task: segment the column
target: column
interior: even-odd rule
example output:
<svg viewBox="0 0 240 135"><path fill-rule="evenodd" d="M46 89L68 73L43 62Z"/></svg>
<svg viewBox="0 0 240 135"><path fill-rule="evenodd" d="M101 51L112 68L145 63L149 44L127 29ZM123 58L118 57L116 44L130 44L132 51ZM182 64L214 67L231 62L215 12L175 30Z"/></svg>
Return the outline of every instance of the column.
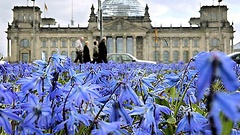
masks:
<svg viewBox="0 0 240 135"><path fill-rule="evenodd" d="M179 60L183 60L183 40L182 42L183 38L180 38L179 52Z"/></svg>
<svg viewBox="0 0 240 135"><path fill-rule="evenodd" d="M210 45L209 38L204 39L206 40L206 51L210 51Z"/></svg>
<svg viewBox="0 0 240 135"><path fill-rule="evenodd" d="M223 37L223 46L224 48L223 53L224 51L227 55L229 51L228 52L229 48L227 48L227 41L226 37ZM228 41L228 43L229 43L229 42Z"/></svg>
<svg viewBox="0 0 240 135"><path fill-rule="evenodd" d="M14 43L12 43L12 61L15 62L19 61L20 58L19 53L19 48L18 41L18 37L15 37L14 39Z"/></svg>
<svg viewBox="0 0 240 135"><path fill-rule="evenodd" d="M146 54L148 53L148 49L147 44L146 36L142 36L143 38L143 44L142 57L145 61L147 58Z"/></svg>
<svg viewBox="0 0 240 135"><path fill-rule="evenodd" d="M136 58L136 36L134 35L132 36L133 40L133 54Z"/></svg>
<svg viewBox="0 0 240 135"><path fill-rule="evenodd" d="M193 44L193 38L190 38L189 43L189 58L190 60L193 56L193 48L192 50Z"/></svg>
<svg viewBox="0 0 240 135"><path fill-rule="evenodd" d="M68 57L72 58L71 57L71 53L70 49L71 45L71 38L69 37L67 37L67 44L66 42L67 46L67 49Z"/></svg>
<svg viewBox="0 0 240 135"><path fill-rule="evenodd" d="M162 62L163 60L163 44L164 40L163 39L165 38L160 38L159 42L160 48L159 54L160 58L159 61Z"/></svg>
<svg viewBox="0 0 240 135"><path fill-rule="evenodd" d="M9 62L10 60L10 42L9 44L10 38L7 38L7 57Z"/></svg>
<svg viewBox="0 0 240 135"><path fill-rule="evenodd" d="M117 52L116 47L116 36L112 35L113 45L113 53L116 53Z"/></svg>
<svg viewBox="0 0 240 135"><path fill-rule="evenodd" d="M50 56L51 58L51 38L47 38L47 42L46 40L48 47L47 51L48 49L48 56L47 60Z"/></svg>
<svg viewBox="0 0 240 135"><path fill-rule="evenodd" d="M127 51L127 46L126 39L127 37L124 33L123 38L123 52L126 53Z"/></svg>
<svg viewBox="0 0 240 135"><path fill-rule="evenodd" d="M173 61L172 56L172 38L170 38L169 51L169 62L172 62Z"/></svg>

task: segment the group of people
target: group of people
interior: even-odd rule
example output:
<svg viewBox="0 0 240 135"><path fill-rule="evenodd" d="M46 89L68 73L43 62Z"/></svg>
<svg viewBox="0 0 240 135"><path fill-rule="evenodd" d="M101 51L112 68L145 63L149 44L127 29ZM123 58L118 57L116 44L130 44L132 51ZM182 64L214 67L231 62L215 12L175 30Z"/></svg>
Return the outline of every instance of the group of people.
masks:
<svg viewBox="0 0 240 135"><path fill-rule="evenodd" d="M106 43L106 39L105 37L103 38L102 39L98 45L98 41L94 41L93 55L92 58L93 58L91 62L90 51L88 45L89 45L89 41L86 41L84 42L84 37L80 37L76 42L76 59L74 61L76 64L79 60L79 63L85 63L89 62L96 63L103 63L101 62L107 63L107 52ZM83 41L84 43L84 47L82 44Z"/></svg>

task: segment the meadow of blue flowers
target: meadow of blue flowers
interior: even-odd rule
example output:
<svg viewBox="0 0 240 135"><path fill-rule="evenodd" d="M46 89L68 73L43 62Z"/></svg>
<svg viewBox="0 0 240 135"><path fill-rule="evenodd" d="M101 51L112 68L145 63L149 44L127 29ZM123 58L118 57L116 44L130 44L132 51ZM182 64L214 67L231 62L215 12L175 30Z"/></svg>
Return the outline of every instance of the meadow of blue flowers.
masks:
<svg viewBox="0 0 240 135"><path fill-rule="evenodd" d="M121 64L112 62L97 64L88 63L84 64L75 64L67 57L57 54L52 55L48 60L37 60L32 63L6 63L0 66L0 128L1 134L9 134L20 135L34 134L39 135L43 134L50 135L56 134L65 135L106 135L110 134L115 135L188 135L192 134L196 135L229 135L227 134L235 135L240 134L239 126L240 114L240 100L239 85L240 67L222 52L201 52L193 58L188 63L162 64L151 64L129 63Z"/></svg>

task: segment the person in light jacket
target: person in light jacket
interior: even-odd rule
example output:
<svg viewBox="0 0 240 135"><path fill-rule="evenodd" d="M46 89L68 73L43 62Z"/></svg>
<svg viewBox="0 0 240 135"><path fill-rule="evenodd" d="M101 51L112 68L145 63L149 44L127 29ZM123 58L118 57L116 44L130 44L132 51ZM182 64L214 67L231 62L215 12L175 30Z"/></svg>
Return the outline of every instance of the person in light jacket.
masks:
<svg viewBox="0 0 240 135"><path fill-rule="evenodd" d="M94 41L93 55L93 59L92 63L94 63L98 62L98 53L99 55L98 46L98 41Z"/></svg>

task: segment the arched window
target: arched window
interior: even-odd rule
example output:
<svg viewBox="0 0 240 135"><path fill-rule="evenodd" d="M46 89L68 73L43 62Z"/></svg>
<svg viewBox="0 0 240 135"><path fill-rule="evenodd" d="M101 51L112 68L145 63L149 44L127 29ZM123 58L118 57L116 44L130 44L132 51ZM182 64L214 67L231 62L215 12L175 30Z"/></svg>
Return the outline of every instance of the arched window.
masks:
<svg viewBox="0 0 240 135"><path fill-rule="evenodd" d="M56 54L57 54L57 51L53 51L52 50L51 55Z"/></svg>
<svg viewBox="0 0 240 135"><path fill-rule="evenodd" d="M196 49L194 52L193 50L193 58L195 56L199 53Z"/></svg>
<svg viewBox="0 0 240 135"><path fill-rule="evenodd" d="M61 55L68 56L67 52L66 51L62 51Z"/></svg>
<svg viewBox="0 0 240 135"><path fill-rule="evenodd" d="M62 40L62 47L64 48L68 47L67 46L66 40Z"/></svg>
<svg viewBox="0 0 240 135"><path fill-rule="evenodd" d="M211 44L209 45L214 46L219 46L220 44L220 43L219 39L214 38L214 39L211 40Z"/></svg>
<svg viewBox="0 0 240 135"><path fill-rule="evenodd" d="M55 39L53 40L52 41L51 47L56 48L57 46L57 41Z"/></svg>
<svg viewBox="0 0 240 135"><path fill-rule="evenodd" d="M177 51L173 51L173 62L176 63L179 61L179 52Z"/></svg>
<svg viewBox="0 0 240 135"><path fill-rule="evenodd" d="M26 39L23 39L20 41L21 47L29 47L30 45L30 41Z"/></svg>
<svg viewBox="0 0 240 135"><path fill-rule="evenodd" d="M187 51L183 51L183 60L186 64L189 60L189 52Z"/></svg>
<svg viewBox="0 0 240 135"><path fill-rule="evenodd" d="M42 42L42 48L46 48L47 46L47 42L48 41L44 40Z"/></svg>
<svg viewBox="0 0 240 135"><path fill-rule="evenodd" d="M169 52L168 51L164 51L163 54L163 62L165 63L169 63Z"/></svg>

